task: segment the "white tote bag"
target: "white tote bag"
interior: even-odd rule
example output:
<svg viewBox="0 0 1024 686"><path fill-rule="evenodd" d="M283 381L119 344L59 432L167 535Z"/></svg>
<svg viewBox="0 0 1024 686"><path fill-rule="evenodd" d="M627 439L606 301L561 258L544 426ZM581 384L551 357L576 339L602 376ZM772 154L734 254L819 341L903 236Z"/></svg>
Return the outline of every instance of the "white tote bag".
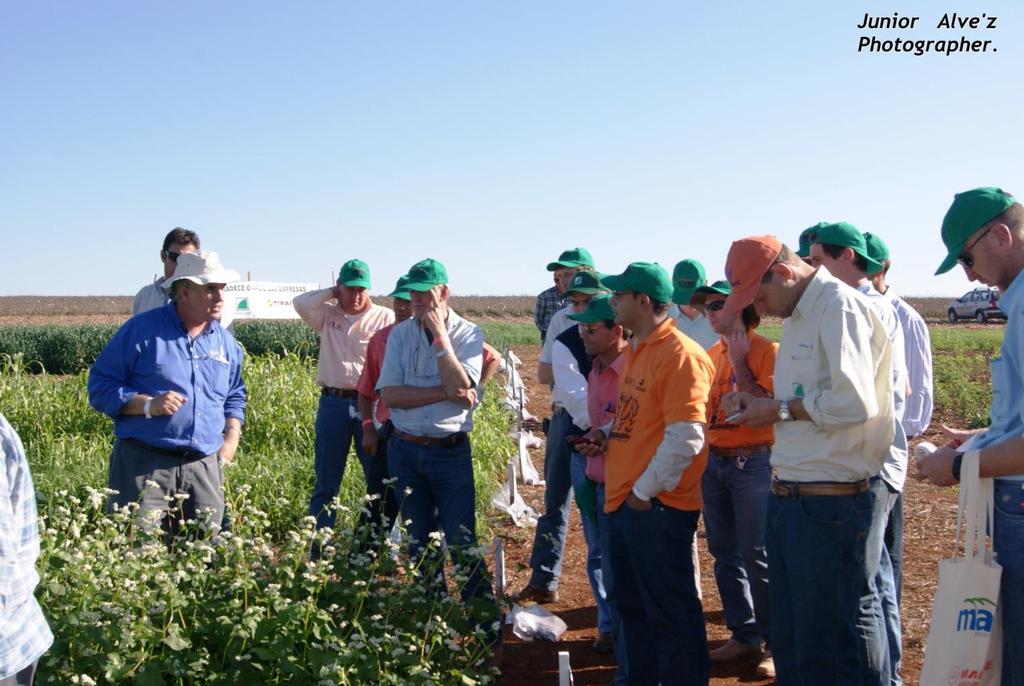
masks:
<svg viewBox="0 0 1024 686"><path fill-rule="evenodd" d="M960 500L954 557L939 562L939 586L934 600L930 627L920 683L924 686L998 686L1001 677L1002 637L1001 615L998 604L1000 587L1001 567L993 558L991 550L986 548L986 522L993 523L993 479L979 479L978 450L971 450L964 454L961 473ZM958 557L961 526L965 521L967 530L964 557Z"/></svg>

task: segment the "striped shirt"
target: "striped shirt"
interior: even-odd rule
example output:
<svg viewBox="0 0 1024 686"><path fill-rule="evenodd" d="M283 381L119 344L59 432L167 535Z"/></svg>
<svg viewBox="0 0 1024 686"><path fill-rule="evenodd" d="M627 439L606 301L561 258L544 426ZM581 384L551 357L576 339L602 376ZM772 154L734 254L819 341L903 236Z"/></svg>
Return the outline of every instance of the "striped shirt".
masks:
<svg viewBox="0 0 1024 686"><path fill-rule="evenodd" d="M0 471L0 679L13 676L36 661L52 644L53 636L34 594L39 578L35 565L40 551L35 495L26 457L19 436L0 413L0 455L3 467Z"/></svg>
<svg viewBox="0 0 1024 686"><path fill-rule="evenodd" d="M906 366L909 379L910 391L907 397L903 419L903 427L908 437L920 435L929 427L933 411L933 365L930 335L927 325L921 315L894 291L892 287L888 287L884 295L892 301L904 335Z"/></svg>

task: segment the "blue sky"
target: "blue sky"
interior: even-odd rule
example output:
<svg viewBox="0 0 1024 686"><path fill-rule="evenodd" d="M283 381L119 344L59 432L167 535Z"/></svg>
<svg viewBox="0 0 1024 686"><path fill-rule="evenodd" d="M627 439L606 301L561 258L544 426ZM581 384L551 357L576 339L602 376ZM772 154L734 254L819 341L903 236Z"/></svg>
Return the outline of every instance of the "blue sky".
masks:
<svg viewBox="0 0 1024 686"><path fill-rule="evenodd" d="M384 292L411 263L429 255L444 261L457 294L533 294L551 283L543 266L567 246L589 247L602 271L618 272L633 260L659 261L668 268L683 257L697 258L719 279L730 241L749 234L774 233L792 244L803 228L821 220L847 220L886 239L895 262L890 281L905 295L958 294L969 287L961 270L932 277L943 256L938 227L954 192L991 184L1024 195L1020 114L1024 10L1019 2L959 3L685 2L289 2L33 2L0 3L0 221L5 255L0 294L132 294L160 269L157 255L163 235L177 224L196 230L226 264L261 280L327 282L344 260L358 256L370 264L376 292ZM957 38L965 33L934 28L944 11L998 15L997 29L966 32L973 39L991 39L999 52L970 55L857 54L863 13L922 17L915 31L878 31L878 38Z"/></svg>

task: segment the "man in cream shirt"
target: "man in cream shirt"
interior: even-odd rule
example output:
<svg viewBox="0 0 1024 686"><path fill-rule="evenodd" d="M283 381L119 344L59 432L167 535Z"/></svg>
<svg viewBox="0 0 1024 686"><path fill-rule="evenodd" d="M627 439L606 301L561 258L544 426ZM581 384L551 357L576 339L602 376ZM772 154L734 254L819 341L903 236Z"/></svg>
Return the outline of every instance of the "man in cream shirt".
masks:
<svg viewBox="0 0 1024 686"><path fill-rule="evenodd" d="M381 526L384 512L395 513L394 495L383 484L389 478L386 459L377 459L362 447L362 427L373 422L372 417L361 418L358 411L358 383L365 360L369 340L376 332L395 322L394 311L371 302L367 292L370 285L369 269L365 262L352 258L342 265L336 285L331 288L308 292L295 297L292 304L300 317L317 332L321 339L317 370L317 382L322 388L317 412L314 467L316 482L309 506L309 514L317 518L317 528L335 525L336 510L329 506L337 494L343 477L350 448L353 444L363 469L368 495L375 496L368 504L360 523Z"/></svg>
<svg viewBox="0 0 1024 686"><path fill-rule="evenodd" d="M813 268L772 236L754 236L732 243L725 270L733 290L724 309L736 313L752 302L760 315L770 314L786 318L776 360L773 398L757 398L743 391L725 395L723 406L734 422L750 426L775 425L775 444L771 461L777 475L769 505L766 538L770 576L771 646L780 683L825 684L881 684L883 676L871 670L865 656L879 647L867 644L882 637L862 634L857 627L862 605L879 602L867 575L866 549L874 498L867 481L880 472L893 440L894 422L891 345L879 318L864 297L823 270Z"/></svg>

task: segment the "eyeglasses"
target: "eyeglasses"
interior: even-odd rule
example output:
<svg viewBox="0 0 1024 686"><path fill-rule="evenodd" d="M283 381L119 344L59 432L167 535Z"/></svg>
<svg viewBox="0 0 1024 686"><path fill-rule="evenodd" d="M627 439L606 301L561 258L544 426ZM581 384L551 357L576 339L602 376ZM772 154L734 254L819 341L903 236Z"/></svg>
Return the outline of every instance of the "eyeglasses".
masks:
<svg viewBox="0 0 1024 686"><path fill-rule="evenodd" d="M170 259L171 261L176 263L181 253L168 250L164 252L166 259Z"/></svg>
<svg viewBox="0 0 1024 686"><path fill-rule="evenodd" d="M596 324L579 324L579 329L581 334L595 335L603 326Z"/></svg>
<svg viewBox="0 0 1024 686"><path fill-rule="evenodd" d="M727 300L721 300L712 302L706 304L706 310L709 311L715 312L723 309Z"/></svg>
<svg viewBox="0 0 1024 686"><path fill-rule="evenodd" d="M970 255L970 251L980 242L991 229L993 225L990 225L973 241L967 246L958 258L959 263L965 268L969 269L973 268L973 256Z"/></svg>
<svg viewBox="0 0 1024 686"><path fill-rule="evenodd" d="M612 295L616 298L620 298L629 295L637 295L637 291L613 291Z"/></svg>

